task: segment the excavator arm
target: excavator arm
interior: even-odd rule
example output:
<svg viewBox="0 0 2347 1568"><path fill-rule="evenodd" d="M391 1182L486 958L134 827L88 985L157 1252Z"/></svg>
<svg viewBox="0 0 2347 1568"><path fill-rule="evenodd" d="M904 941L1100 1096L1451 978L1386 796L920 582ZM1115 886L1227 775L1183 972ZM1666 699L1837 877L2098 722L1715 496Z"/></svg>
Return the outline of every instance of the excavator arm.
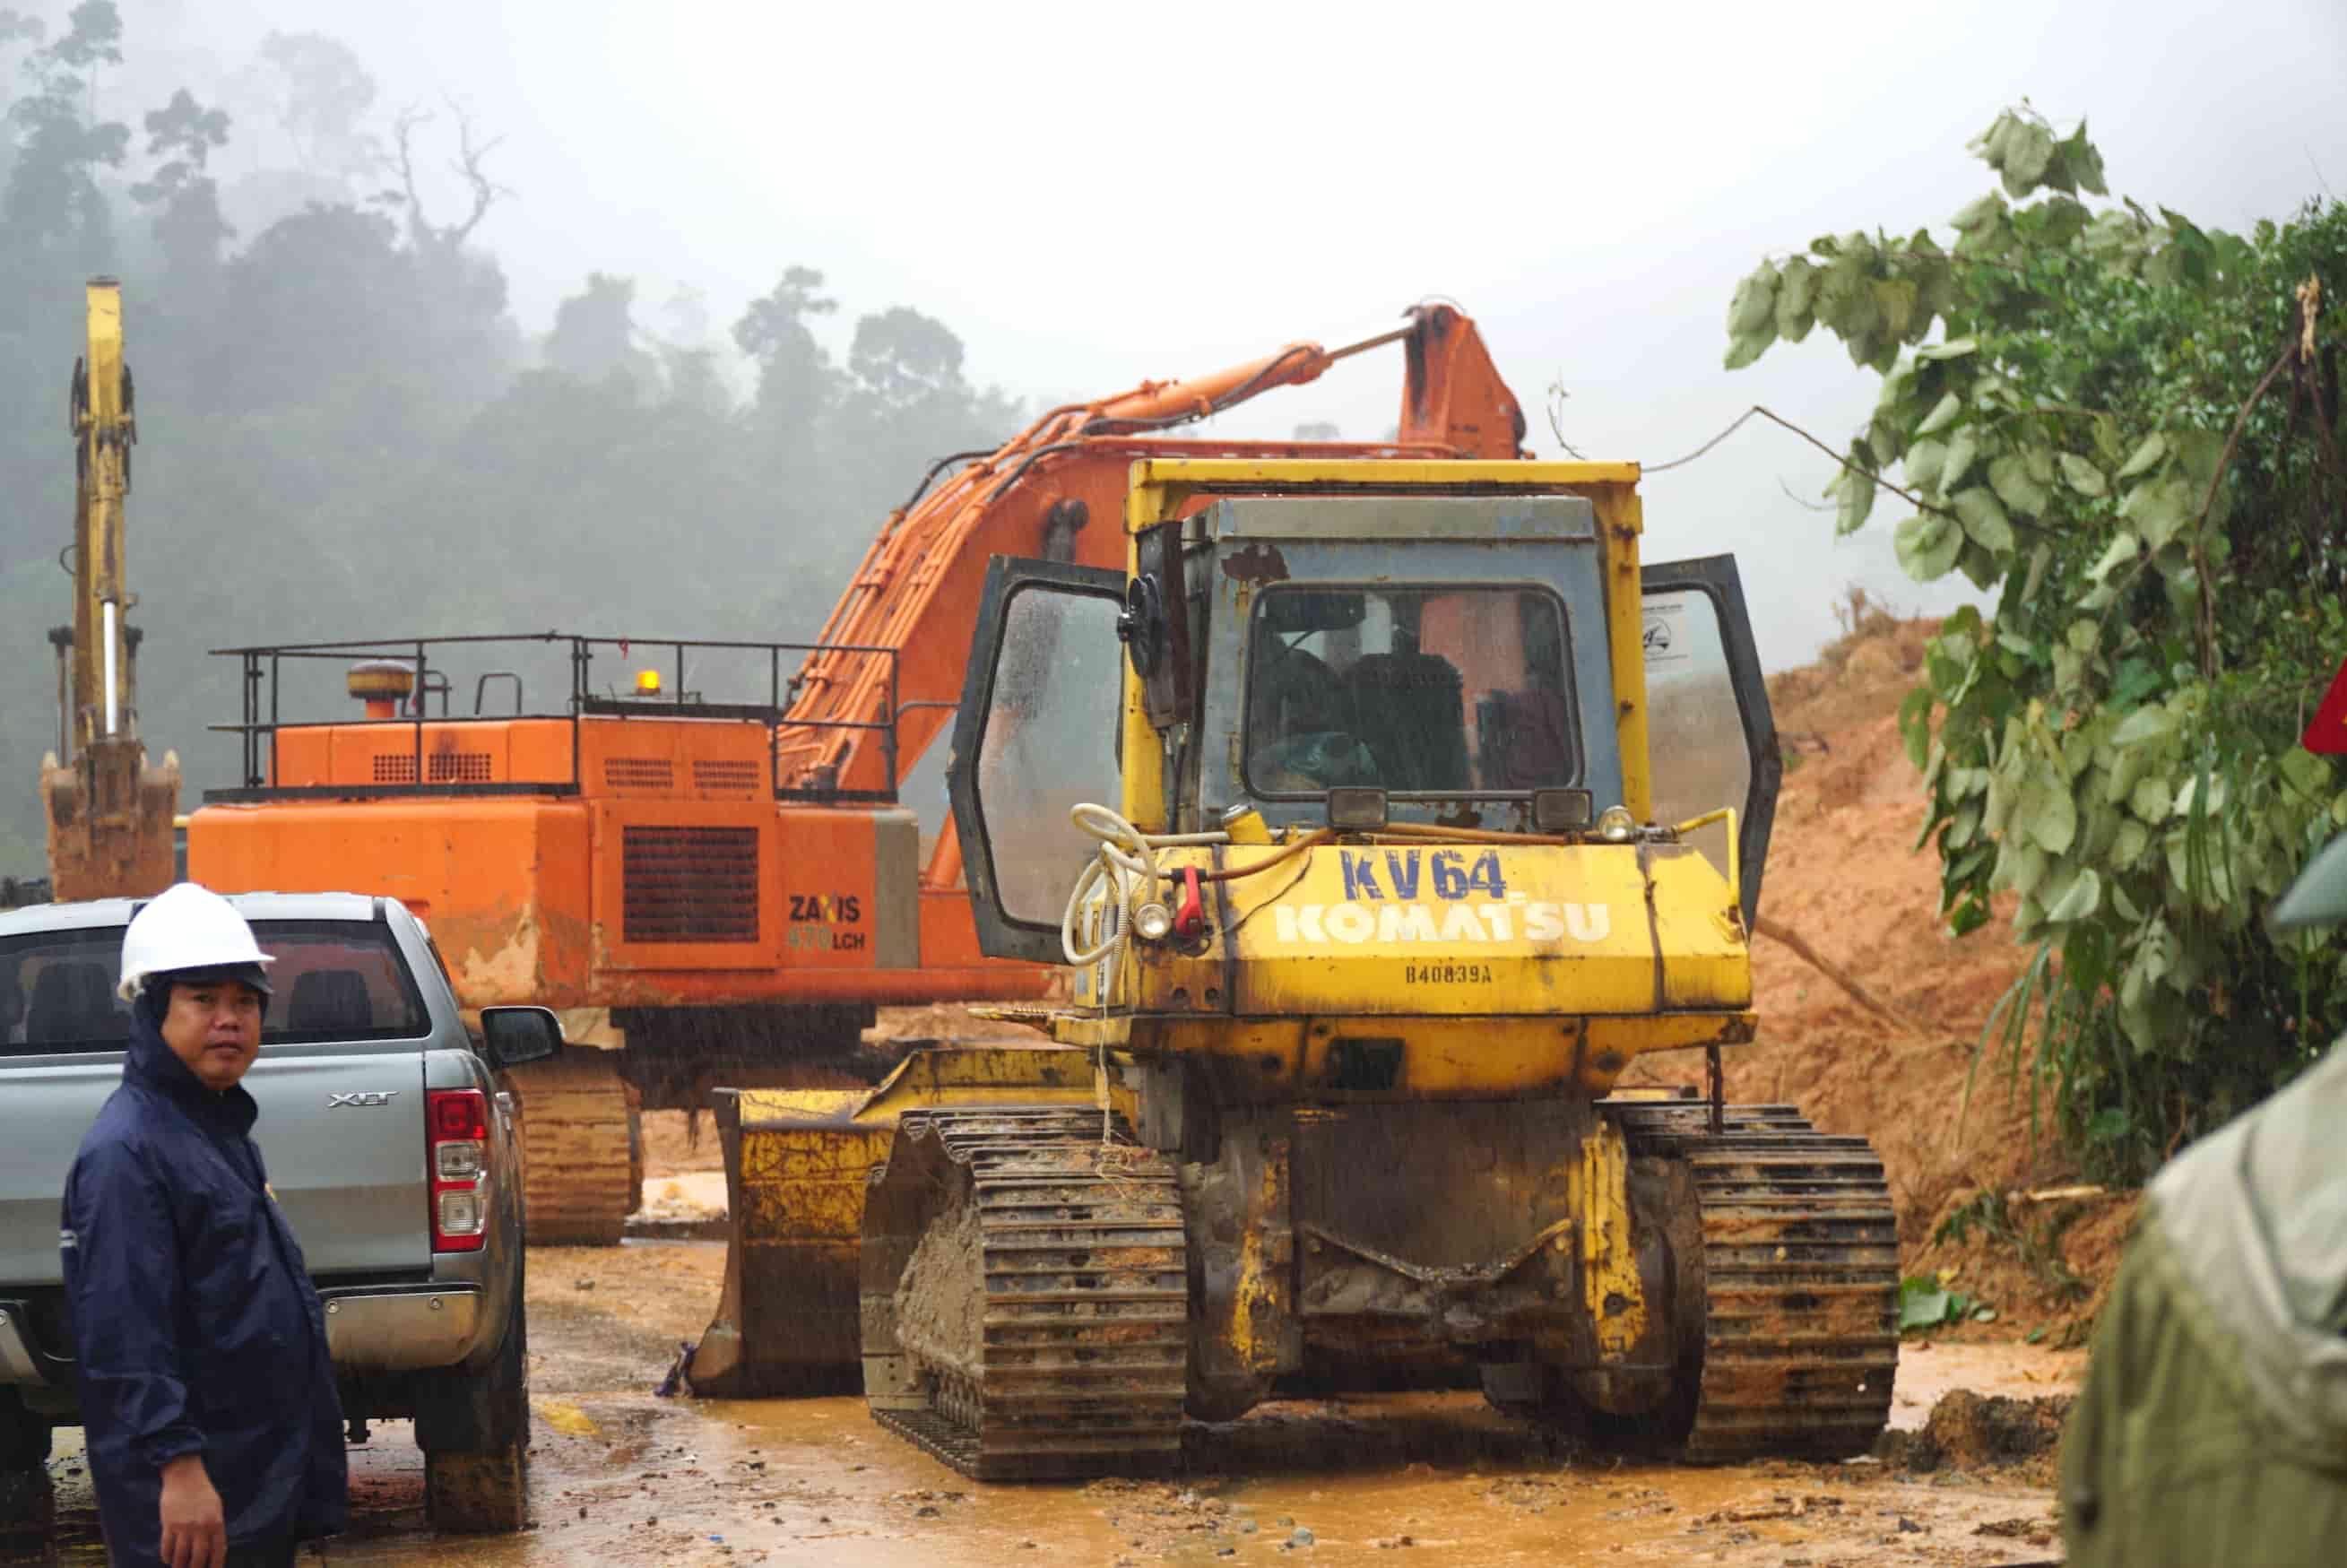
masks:
<svg viewBox="0 0 2347 1568"><path fill-rule="evenodd" d="M1522 456L1525 419L1470 318L1447 304L1414 307L1405 326L1331 350L1307 341L1196 379L1145 383L1106 399L1051 408L997 450L943 458L880 529L817 639L825 650L807 658L792 684L793 704L778 742L778 778L817 800L835 794L870 798L897 786L945 728L961 689L987 559L996 554L1038 557L1122 570L1125 543L1119 518L1132 461L1162 456L1512 459ZM1371 444L1248 441L1175 437L1179 427L1227 411L1275 388L1306 384L1350 356L1397 343L1404 346L1406 374L1395 440ZM950 823L938 825L923 886L941 890L959 886L960 857Z"/></svg>
<svg viewBox="0 0 2347 1568"><path fill-rule="evenodd" d="M132 379L124 359L120 288L113 278L96 278L87 287L87 350L71 382L69 413L77 459L77 511L72 542L75 623L50 631L59 665L59 748L44 758L42 773L53 891L61 899L159 893L174 880L173 823L179 781L176 753L151 767L138 736L135 682L138 631L128 624L127 612L136 602L126 588L124 507L130 487L130 448L137 439Z"/></svg>

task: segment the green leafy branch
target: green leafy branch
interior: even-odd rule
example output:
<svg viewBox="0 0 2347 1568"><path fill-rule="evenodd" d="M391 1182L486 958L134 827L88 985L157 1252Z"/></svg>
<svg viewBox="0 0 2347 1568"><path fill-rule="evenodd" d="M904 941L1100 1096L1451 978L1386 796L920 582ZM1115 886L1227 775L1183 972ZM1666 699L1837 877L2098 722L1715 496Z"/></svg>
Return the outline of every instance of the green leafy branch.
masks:
<svg viewBox="0 0 2347 1568"><path fill-rule="evenodd" d="M1858 232L1818 238L1800 254L1766 260L1737 286L1727 314L1730 369L1822 326L1881 380L1874 411L1841 454L1769 414L1834 456L1840 470L1825 488L1843 535L1867 525L1881 489L1913 507L1892 529L1897 559L1920 581L1958 571L1997 596L1993 615L1963 609L1941 625L1900 723L1929 800L1920 836L1942 858L1942 915L1956 935L1980 928L2007 898L2014 937L2039 948L1983 1036L2006 1053L2009 1091L2052 1097L2060 1132L2091 1166L2139 1174L2183 1136L2253 1098L2305 1061L2314 1040L2347 1017L2347 966L2334 948L2305 938L2278 944L2257 917L2313 847L2347 823L2347 796L2329 763L2296 747L2306 694L2347 651L2337 592L2347 588L2347 545L2328 517L2347 520L2347 480L2336 455L2338 330L2319 307L2347 281L2347 210L2331 201L2246 238L2204 230L2175 211L2108 198L2102 161L2082 126L2063 136L2026 105L2003 115L1971 145L1999 183L1953 216L1952 239Z"/></svg>

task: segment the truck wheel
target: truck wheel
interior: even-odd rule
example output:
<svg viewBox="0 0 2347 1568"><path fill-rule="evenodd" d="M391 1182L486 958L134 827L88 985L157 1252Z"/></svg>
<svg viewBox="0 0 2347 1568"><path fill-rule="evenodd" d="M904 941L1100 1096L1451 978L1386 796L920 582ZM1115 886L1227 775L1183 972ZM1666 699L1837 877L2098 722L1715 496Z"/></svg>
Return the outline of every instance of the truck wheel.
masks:
<svg viewBox="0 0 2347 1568"><path fill-rule="evenodd" d="M510 1533L527 1527L527 1459L524 1446L517 1444L488 1452L427 1451L425 1455L425 1505L427 1521L435 1530L449 1532L477 1533Z"/></svg>
<svg viewBox="0 0 2347 1568"><path fill-rule="evenodd" d="M0 1390L0 1472L40 1469L49 1458L52 1448L52 1428L46 1418L26 1409L15 1390Z"/></svg>
<svg viewBox="0 0 2347 1568"><path fill-rule="evenodd" d="M55 1501L50 1479L44 1466L51 1451L52 1430L46 1418L24 1409L15 1391L0 1389L0 1537L24 1532L46 1530L52 1520Z"/></svg>
<svg viewBox="0 0 2347 1568"><path fill-rule="evenodd" d="M426 1517L436 1530L473 1533L511 1532L526 1528L529 1407L528 1383L527 1315L523 1301L524 1274L518 1270L504 1341L495 1361L477 1374L456 1368L428 1378L417 1393L415 1435L425 1459Z"/></svg>

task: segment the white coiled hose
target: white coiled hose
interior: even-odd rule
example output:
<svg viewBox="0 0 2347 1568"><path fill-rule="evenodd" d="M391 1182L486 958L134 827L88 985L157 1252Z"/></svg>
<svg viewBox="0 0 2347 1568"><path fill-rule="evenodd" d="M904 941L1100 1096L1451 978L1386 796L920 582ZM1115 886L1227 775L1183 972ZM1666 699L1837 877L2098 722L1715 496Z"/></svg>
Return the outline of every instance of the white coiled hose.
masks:
<svg viewBox="0 0 2347 1568"><path fill-rule="evenodd" d="M1161 877L1156 851L1169 847L1228 844L1230 835L1225 832L1146 835L1115 811L1095 803L1074 804L1070 813L1073 825L1097 841L1096 852L1077 878L1063 914L1061 927L1062 951L1068 964L1081 968L1112 958L1102 992L1103 1006L1119 973L1134 911L1153 896ZM1105 889L1115 912L1106 938L1091 948L1081 948L1076 934L1080 915L1097 886Z"/></svg>

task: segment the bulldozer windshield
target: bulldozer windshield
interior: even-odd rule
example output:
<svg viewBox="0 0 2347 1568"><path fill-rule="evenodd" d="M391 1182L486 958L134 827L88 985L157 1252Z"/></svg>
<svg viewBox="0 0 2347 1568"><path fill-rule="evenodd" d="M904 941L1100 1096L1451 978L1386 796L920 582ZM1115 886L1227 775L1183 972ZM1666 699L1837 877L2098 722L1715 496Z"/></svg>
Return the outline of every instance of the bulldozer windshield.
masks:
<svg viewBox="0 0 2347 1568"><path fill-rule="evenodd" d="M1547 590L1513 585L1332 587L1270 588L1256 601L1247 662L1244 780L1250 793L1267 800L1317 794L1335 785L1376 785L1396 795L1510 795L1580 782L1582 755L1571 685L1564 607Z"/></svg>

